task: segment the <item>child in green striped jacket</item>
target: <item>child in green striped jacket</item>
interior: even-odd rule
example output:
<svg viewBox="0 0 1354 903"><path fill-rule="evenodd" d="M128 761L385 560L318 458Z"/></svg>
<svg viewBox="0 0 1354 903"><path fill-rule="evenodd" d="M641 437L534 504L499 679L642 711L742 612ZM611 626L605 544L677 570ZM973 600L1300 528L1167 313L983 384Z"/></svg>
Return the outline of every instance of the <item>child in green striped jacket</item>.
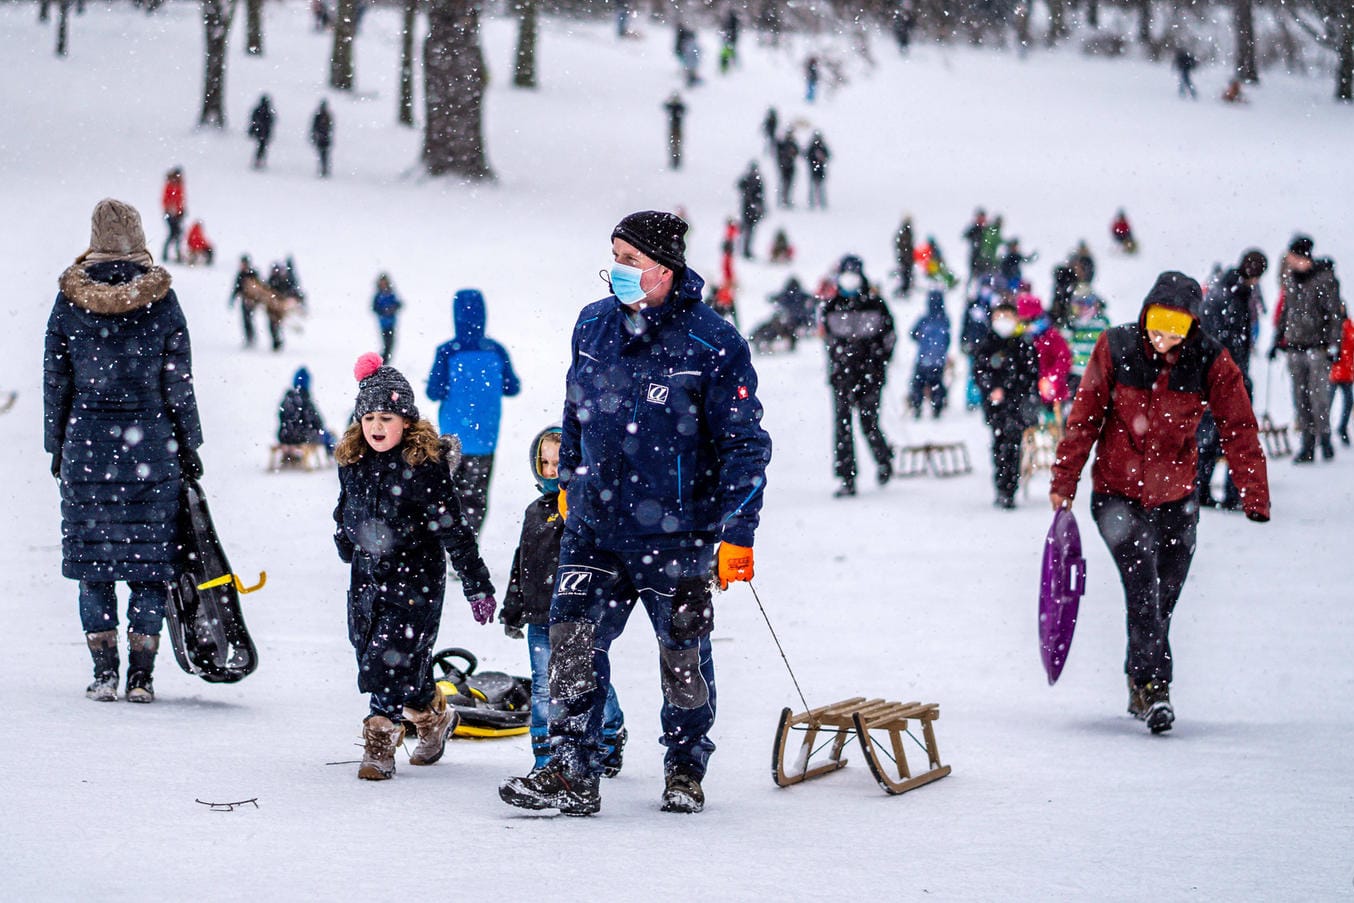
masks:
<svg viewBox="0 0 1354 903"><path fill-rule="evenodd" d="M1068 382L1070 391L1067 405L1074 398L1092 352L1099 337L1111 324L1104 311L1104 302L1093 291L1088 284L1083 283L1075 289L1070 304L1072 319L1063 333L1072 350L1073 360Z"/></svg>

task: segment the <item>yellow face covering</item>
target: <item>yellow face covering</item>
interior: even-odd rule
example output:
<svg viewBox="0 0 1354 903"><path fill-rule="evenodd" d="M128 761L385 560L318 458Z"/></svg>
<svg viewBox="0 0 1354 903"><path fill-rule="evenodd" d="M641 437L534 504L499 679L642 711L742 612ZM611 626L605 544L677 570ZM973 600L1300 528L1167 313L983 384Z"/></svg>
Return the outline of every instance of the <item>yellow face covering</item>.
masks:
<svg viewBox="0 0 1354 903"><path fill-rule="evenodd" d="M1187 335L1194 321L1188 313L1158 305L1153 305L1146 311L1145 324L1146 329L1182 337Z"/></svg>

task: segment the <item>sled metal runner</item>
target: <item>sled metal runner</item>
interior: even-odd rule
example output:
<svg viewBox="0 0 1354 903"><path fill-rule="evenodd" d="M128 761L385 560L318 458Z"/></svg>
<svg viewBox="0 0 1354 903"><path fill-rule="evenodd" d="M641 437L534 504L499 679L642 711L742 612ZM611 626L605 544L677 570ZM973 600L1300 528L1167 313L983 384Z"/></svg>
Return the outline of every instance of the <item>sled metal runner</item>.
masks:
<svg viewBox="0 0 1354 903"><path fill-rule="evenodd" d="M1288 425L1277 426L1267 412L1260 417L1259 432L1267 458L1274 459L1292 455L1292 449L1288 434Z"/></svg>
<svg viewBox="0 0 1354 903"><path fill-rule="evenodd" d="M898 448L898 460L895 476L908 477L929 475L941 478L967 475L973 471L966 443L954 442L902 446Z"/></svg>
<svg viewBox="0 0 1354 903"><path fill-rule="evenodd" d="M941 764L932 723L939 717L939 705L913 701L905 703L860 697L855 697L795 715L788 707L781 714L773 751L773 778L779 787L788 787L840 769L848 763L842 755L853 731L872 775L881 788L890 795L898 795L949 775L952 768ZM903 740L904 733L925 750L927 757L927 770L914 775L908 763ZM796 731L805 734L793 761L787 765L786 754L791 733ZM823 747L830 745L827 761L812 766L810 760ZM921 723L924 744L908 731L908 721ZM878 744L871 731L887 734L887 745ZM820 746L814 747L821 734L831 734Z"/></svg>

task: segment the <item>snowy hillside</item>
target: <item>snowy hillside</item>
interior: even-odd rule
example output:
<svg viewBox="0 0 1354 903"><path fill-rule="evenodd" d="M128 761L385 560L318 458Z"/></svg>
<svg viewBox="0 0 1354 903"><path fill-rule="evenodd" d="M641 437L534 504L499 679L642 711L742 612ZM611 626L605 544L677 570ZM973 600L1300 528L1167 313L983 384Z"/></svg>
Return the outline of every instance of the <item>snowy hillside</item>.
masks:
<svg viewBox="0 0 1354 903"><path fill-rule="evenodd" d="M331 544L335 473L265 474L278 400L302 363L331 426L352 409L352 360L379 345L369 301L378 271L389 272L406 305L394 361L418 388L450 326L450 296L473 285L489 299L488 333L509 348L525 388L507 402L482 550L502 594L530 485L525 445L560 412L570 327L580 306L603 295L611 226L632 209L685 207L692 225L687 259L708 278L716 275L723 220L736 212L735 179L753 158L771 175L758 126L768 105L823 132L833 151L826 214L797 209L773 212L758 232L758 262L739 264L743 329L768 316L766 297L793 272L810 285L849 251L879 280L892 268L892 235L905 211L962 267L961 230L976 205L1004 214L1008 230L1042 255L1028 270L1045 297L1051 267L1085 237L1099 259L1098 285L1116 322L1133 317L1158 271L1177 268L1201 277L1255 244L1275 258L1300 229L1353 280L1354 111L1331 104L1327 82L1268 75L1246 108L1217 103L1224 72L1199 70L1200 102L1179 102L1167 67L1058 54L1007 55L921 45L904 61L886 39L846 66L849 83L806 105L800 75L806 40L773 50L744 35L741 68L723 78L711 69L716 35L703 31L706 84L687 93L686 167L668 171L663 101L680 83L669 27L644 21L645 39L618 43L607 23L543 22L537 92L510 88L515 25L487 20L487 148L498 182L470 187L417 176L420 132L395 125L400 15L384 7L368 13L356 46L358 91L347 97L325 89L329 36L314 33L303 2L267 6L267 56L246 58L237 22L226 75L228 132L195 131L204 39L196 3L173 3L149 19L128 5L94 5L72 24L70 57L58 61L31 5L0 4L0 241L6 262L0 388L20 395L0 421L0 569L6 642L0 697L10 728L0 889L6 899L384 899L413 894L484 899L799 899L1316 900L1354 895L1354 621L1348 566L1354 535L1354 450L1305 469L1272 461L1273 522L1260 526L1220 511L1203 513L1196 559L1174 622L1176 730L1155 739L1124 712L1123 597L1113 565L1078 498L1090 572L1077 638L1060 683L1048 688L1038 658L1035 610L1048 481L1037 479L1015 513L993 510L986 428L959 407L919 424L902 415L913 344L902 339L886 395L884 428L891 441L965 440L976 465L969 478L899 481L846 502L832 499L830 402L820 344L757 361L775 453L757 546L757 588L811 705L859 695L939 702L938 747L953 776L897 799L879 792L852 745L846 771L783 791L768 776L776 716L799 701L749 590L739 586L718 598L714 642L720 705L703 815L663 815L656 648L641 615L613 648L613 673L632 733L623 775L604 784L602 814L590 820L526 817L497 800L497 782L530 766L527 738L455 742L442 762L375 785L354 778L364 712L345 626L347 575ZM89 671L72 582L60 577L60 501L42 449L41 346L58 275L86 245L92 204L109 195L139 206L156 259L165 232L156 214L165 171L185 167L188 208L219 245L215 268L170 267L192 332L208 496L235 568L246 577L267 569L268 587L244 601L262 666L239 685L207 686L161 655L154 706L94 705L82 698ZM281 353L241 349L238 311L226 307L239 254L262 264L293 254L312 312ZM475 624L452 585L438 644L470 646L488 668L527 673L526 645ZM267 91L280 117L267 171L249 170L248 110ZM306 130L321 97L335 109L335 177L319 181ZM1287 372L1253 360L1259 407L1289 421ZM1111 250L1107 224L1126 206L1144 247L1133 259ZM773 232L783 225L798 250L792 270L764 263ZM194 801L251 799L259 806L218 814ZM921 313L917 295L892 307L903 330Z"/></svg>

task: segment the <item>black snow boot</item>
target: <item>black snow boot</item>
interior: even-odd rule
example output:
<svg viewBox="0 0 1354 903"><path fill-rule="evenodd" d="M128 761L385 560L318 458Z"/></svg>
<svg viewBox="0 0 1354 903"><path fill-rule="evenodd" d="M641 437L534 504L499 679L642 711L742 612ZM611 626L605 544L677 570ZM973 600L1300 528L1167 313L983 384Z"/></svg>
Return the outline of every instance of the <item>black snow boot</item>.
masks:
<svg viewBox="0 0 1354 903"><path fill-rule="evenodd" d="M841 485L834 493L834 497L838 498L853 497L856 495L856 489L854 479L843 479Z"/></svg>
<svg viewBox="0 0 1354 903"><path fill-rule="evenodd" d="M563 814L573 816L586 816L600 811L599 777L592 775L580 775L567 773L562 765L553 761L538 769L534 769L527 776L510 778L499 787L499 795L504 802L517 807L534 810L557 809Z"/></svg>
<svg viewBox="0 0 1354 903"><path fill-rule="evenodd" d="M129 652L126 695L126 701L138 703L151 703L155 699L152 678L159 641L159 635L146 635L129 632Z"/></svg>
<svg viewBox="0 0 1354 903"><path fill-rule="evenodd" d="M697 813L703 811L704 795L699 778L685 770L678 768L667 772L665 778L665 788L662 801L662 812Z"/></svg>
<svg viewBox="0 0 1354 903"><path fill-rule="evenodd" d="M1143 688L1144 700L1147 706L1144 719L1150 731L1154 734L1159 734L1170 730L1175 719L1173 708L1169 696L1169 684L1162 682L1152 681Z"/></svg>
<svg viewBox="0 0 1354 903"><path fill-rule="evenodd" d="M1293 464L1303 464L1315 462L1315 440L1312 434L1305 433L1301 436L1299 452L1294 456Z"/></svg>
<svg viewBox="0 0 1354 903"><path fill-rule="evenodd" d="M1320 437L1320 445L1322 456L1324 460L1332 460L1335 456L1335 451L1330 434L1325 434Z"/></svg>
<svg viewBox="0 0 1354 903"><path fill-rule="evenodd" d="M610 747L609 752L601 759L603 777L614 778L621 772L623 764L623 751L628 739L628 731L623 726L609 742L604 737L604 743L609 743Z"/></svg>
<svg viewBox="0 0 1354 903"><path fill-rule="evenodd" d="M116 701L120 666L118 646L118 631L114 629L86 634L87 643L93 663L93 682L87 687L86 694L87 698L97 701Z"/></svg>

